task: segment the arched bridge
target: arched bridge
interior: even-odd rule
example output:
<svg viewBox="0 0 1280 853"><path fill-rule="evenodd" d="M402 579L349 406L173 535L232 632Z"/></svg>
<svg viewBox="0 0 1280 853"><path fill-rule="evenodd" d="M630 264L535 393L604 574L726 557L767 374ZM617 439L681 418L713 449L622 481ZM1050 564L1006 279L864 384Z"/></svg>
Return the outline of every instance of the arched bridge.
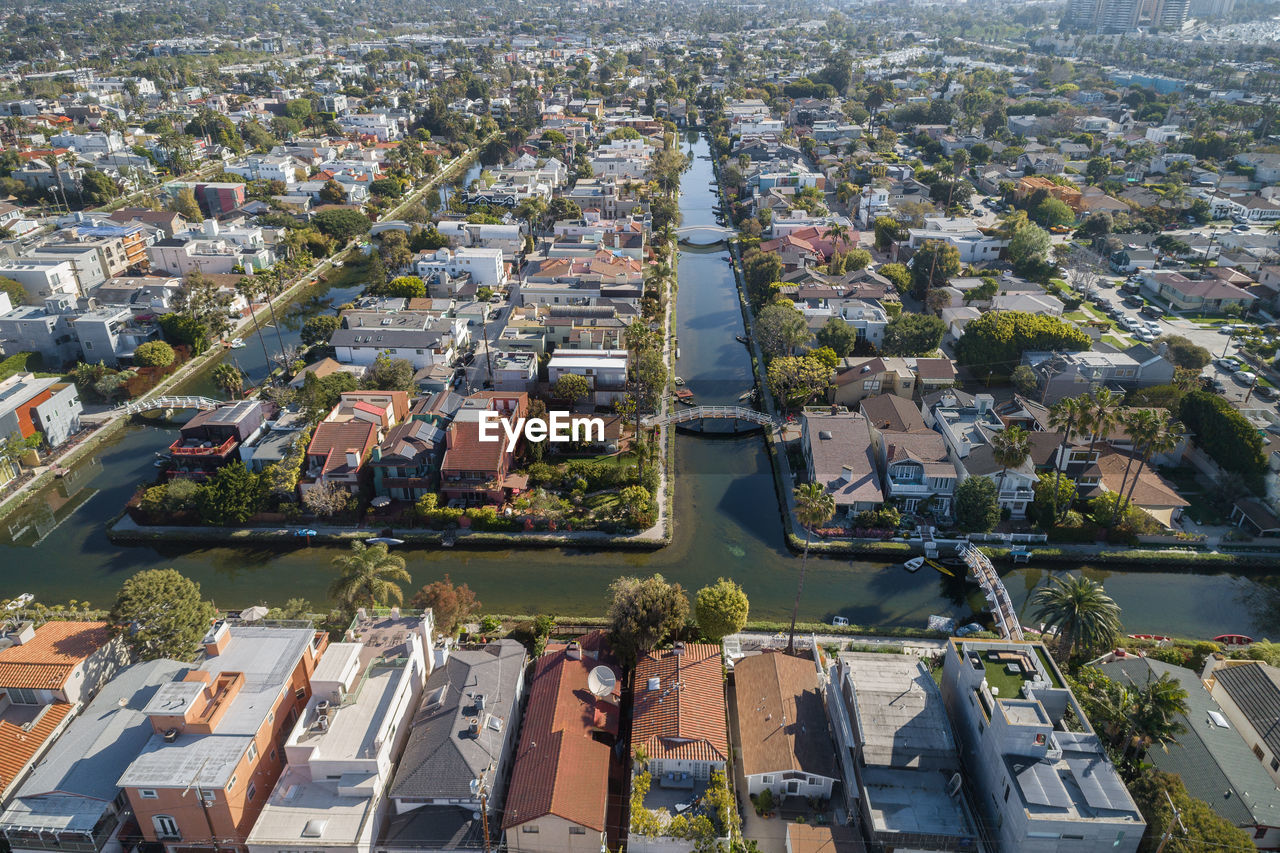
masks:
<svg viewBox="0 0 1280 853"><path fill-rule="evenodd" d="M734 432L742 431L740 423L745 422L750 425L745 429L770 428L777 425L778 421L765 413L739 406L696 406L684 408L675 408L663 415L654 415L642 419L642 425L650 427L661 425L686 426L695 428L710 420L728 421L732 423Z"/></svg>
<svg viewBox="0 0 1280 853"><path fill-rule="evenodd" d="M189 409L207 410L222 406L224 402L200 396L161 396L132 402L117 409L117 412L127 416L149 411L172 409L176 410Z"/></svg>
<svg viewBox="0 0 1280 853"><path fill-rule="evenodd" d="M696 245L710 245L733 238L736 233L733 229L717 225L688 225L676 229L674 233L679 240Z"/></svg>

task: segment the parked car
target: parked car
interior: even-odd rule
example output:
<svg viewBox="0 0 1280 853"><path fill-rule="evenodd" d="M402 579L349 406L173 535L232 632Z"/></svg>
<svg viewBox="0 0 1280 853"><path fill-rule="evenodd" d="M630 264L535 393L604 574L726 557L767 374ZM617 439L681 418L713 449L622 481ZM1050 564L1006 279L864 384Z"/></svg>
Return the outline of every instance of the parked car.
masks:
<svg viewBox="0 0 1280 853"><path fill-rule="evenodd" d="M1144 300L1139 296L1134 295L1124 298L1124 304L1130 307L1137 308L1141 308L1145 306Z"/></svg>
<svg viewBox="0 0 1280 853"><path fill-rule="evenodd" d="M1159 324L1153 321L1145 322L1145 328L1156 336L1159 336L1164 333Z"/></svg>
<svg viewBox="0 0 1280 853"><path fill-rule="evenodd" d="M1144 343L1151 343L1155 341L1157 335L1144 328L1135 332L1134 335L1138 340Z"/></svg>
<svg viewBox="0 0 1280 853"><path fill-rule="evenodd" d="M1163 317L1163 311L1154 305L1147 304L1139 311L1143 315L1158 319Z"/></svg>
<svg viewBox="0 0 1280 853"><path fill-rule="evenodd" d="M1234 380L1244 385L1252 385L1256 383L1257 379L1257 375L1249 371L1243 370L1238 370L1231 375Z"/></svg>
<svg viewBox="0 0 1280 853"><path fill-rule="evenodd" d="M1270 401L1277 398L1277 391L1272 387L1264 385L1257 385L1254 389L1254 394L1259 398Z"/></svg>
<svg viewBox="0 0 1280 853"><path fill-rule="evenodd" d="M1214 364L1225 371L1234 373L1241 368L1241 363L1236 359L1229 357L1219 357L1214 360Z"/></svg>

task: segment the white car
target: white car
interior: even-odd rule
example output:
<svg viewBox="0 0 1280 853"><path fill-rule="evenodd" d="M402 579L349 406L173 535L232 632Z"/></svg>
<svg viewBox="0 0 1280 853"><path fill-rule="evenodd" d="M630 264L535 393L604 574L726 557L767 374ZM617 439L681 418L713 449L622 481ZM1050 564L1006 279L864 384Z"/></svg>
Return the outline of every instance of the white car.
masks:
<svg viewBox="0 0 1280 853"><path fill-rule="evenodd" d="M1162 335L1162 330L1159 325L1159 324L1153 321L1148 321L1145 325L1146 330L1157 336Z"/></svg>
<svg viewBox="0 0 1280 853"><path fill-rule="evenodd" d="M1119 324L1125 329L1131 332L1135 332L1142 327L1140 322L1138 320L1128 317L1124 317L1120 319Z"/></svg>
<svg viewBox="0 0 1280 853"><path fill-rule="evenodd" d="M1240 370L1233 373L1233 379L1244 385L1253 385L1257 380L1256 374L1245 370Z"/></svg>
<svg viewBox="0 0 1280 853"><path fill-rule="evenodd" d="M1155 341L1157 336L1148 330L1144 329L1134 332L1134 337L1144 343L1151 343Z"/></svg>

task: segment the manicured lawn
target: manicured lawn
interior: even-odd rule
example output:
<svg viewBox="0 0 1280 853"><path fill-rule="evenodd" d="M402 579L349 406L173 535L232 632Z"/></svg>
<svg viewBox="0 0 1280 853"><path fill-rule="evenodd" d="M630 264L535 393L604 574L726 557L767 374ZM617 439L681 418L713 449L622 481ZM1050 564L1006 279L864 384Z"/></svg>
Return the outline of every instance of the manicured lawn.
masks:
<svg viewBox="0 0 1280 853"><path fill-rule="evenodd" d="M1012 674L1006 671L1006 664L995 661L987 660L984 653L983 661L986 679L989 687L998 689L998 698L1020 698L1021 690L1025 680L1021 674Z"/></svg>
<svg viewBox="0 0 1280 853"><path fill-rule="evenodd" d="M1101 340L1110 345L1119 349L1126 349L1132 345L1115 336L1111 335L1104 335Z"/></svg>

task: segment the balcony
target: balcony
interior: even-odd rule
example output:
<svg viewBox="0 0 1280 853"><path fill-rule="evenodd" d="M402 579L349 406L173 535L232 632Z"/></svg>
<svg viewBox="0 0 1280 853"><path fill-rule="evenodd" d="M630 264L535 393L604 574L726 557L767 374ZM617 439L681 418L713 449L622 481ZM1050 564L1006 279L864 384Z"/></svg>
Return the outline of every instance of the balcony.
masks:
<svg viewBox="0 0 1280 853"><path fill-rule="evenodd" d="M233 450L239 440L233 435L216 447L211 441L203 441L199 439L187 438L180 438L169 446L170 453L175 456L225 456Z"/></svg>

